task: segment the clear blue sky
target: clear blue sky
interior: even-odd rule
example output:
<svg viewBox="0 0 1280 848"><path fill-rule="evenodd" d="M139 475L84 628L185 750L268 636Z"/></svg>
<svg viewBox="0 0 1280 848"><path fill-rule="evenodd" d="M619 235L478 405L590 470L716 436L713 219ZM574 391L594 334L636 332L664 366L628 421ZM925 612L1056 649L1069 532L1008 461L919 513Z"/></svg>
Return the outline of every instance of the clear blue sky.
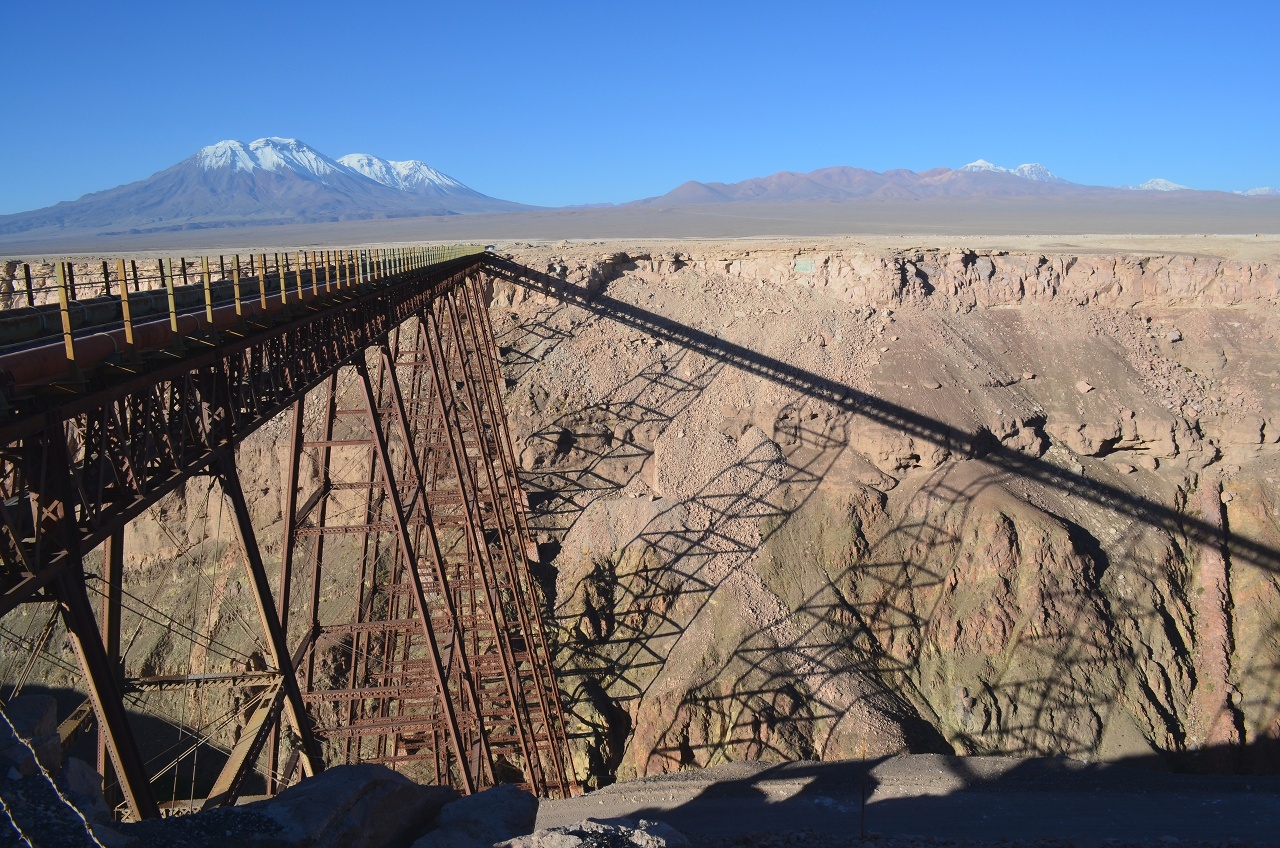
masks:
<svg viewBox="0 0 1280 848"><path fill-rule="evenodd" d="M490 195L536 204L615 202L663 193L687 179L732 181L776 172L846 164L874 169L957 167L979 157L1007 166L1037 160L1072 181L1116 186L1161 177L1198 188L1242 189L1280 183L1280 7L1275 2L937 3L778 2L419 2L183 3L12 0L0 18L9 37L0 89L6 131L0 138L0 213L31 209L146 177L219 140L295 136L333 157L352 152L420 159Z"/></svg>

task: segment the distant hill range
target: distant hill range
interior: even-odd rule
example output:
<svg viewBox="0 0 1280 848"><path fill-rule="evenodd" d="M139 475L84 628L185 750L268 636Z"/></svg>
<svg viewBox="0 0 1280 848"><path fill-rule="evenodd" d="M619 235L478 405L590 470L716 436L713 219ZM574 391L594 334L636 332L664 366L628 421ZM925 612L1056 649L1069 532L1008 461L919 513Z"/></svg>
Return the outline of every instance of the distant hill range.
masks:
<svg viewBox="0 0 1280 848"><path fill-rule="evenodd" d="M1096 196L1137 190L1146 191L1201 193L1162 179L1153 179L1139 186L1116 188L1076 184L1059 177L1040 164L1024 164L1014 168L1003 168L981 159L957 169L937 168L921 172L899 169L882 172L850 167L831 167L804 173L784 171L768 176L731 183L689 181L661 196L634 201L632 205L663 206L783 201L835 201L865 198L896 199L922 199L946 197L1001 198L1023 196ZM1276 195L1280 190L1263 188L1238 193L1246 195Z"/></svg>
<svg viewBox="0 0 1280 848"><path fill-rule="evenodd" d="M225 141L203 148L189 158L146 179L33 211L0 216L0 242L57 242L235 227L540 211L544 209L489 197L419 161L393 161L367 154L349 154L334 160L295 139L272 137L249 142ZM669 207L711 204L836 201L862 199L999 198L1104 198L1142 191L1194 199L1198 196L1232 197L1224 192L1198 192L1159 178L1135 187L1113 188L1075 184L1034 163L1007 169L981 159L957 169L937 168L921 172L900 169L880 172L850 167L832 167L805 173L783 172L735 183L689 181L662 196L635 201L624 207ZM1258 188L1237 195L1280 195L1276 189ZM606 215L611 204L562 210L579 213L588 208Z"/></svg>
<svg viewBox="0 0 1280 848"><path fill-rule="evenodd" d="M525 211L533 207L488 197L418 161L390 161L366 154L352 154L333 160L297 139L265 138L250 142L224 141L204 148L183 161L149 178L35 211L0 216L0 234L80 232L108 235L252 225L309 223L460 214Z"/></svg>

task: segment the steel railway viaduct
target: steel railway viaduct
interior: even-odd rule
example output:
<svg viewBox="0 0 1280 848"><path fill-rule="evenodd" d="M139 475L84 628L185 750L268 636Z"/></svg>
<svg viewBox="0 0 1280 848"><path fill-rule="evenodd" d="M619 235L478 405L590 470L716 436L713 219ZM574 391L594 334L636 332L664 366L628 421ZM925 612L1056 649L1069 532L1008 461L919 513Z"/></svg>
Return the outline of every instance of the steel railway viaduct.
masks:
<svg viewBox="0 0 1280 848"><path fill-rule="evenodd" d="M26 304L0 312L0 432L0 616L37 604L39 627L19 635L6 628L6 653L28 657L6 697L23 687L59 623L74 649L87 698L59 728L65 745L96 725L99 767L123 814L143 819L161 814L157 779L204 744L226 756L211 786L189 789L180 800L209 806L235 803L251 774L269 793L336 762L378 762L469 792L496 782L518 782L546 797L571 794L563 716L529 564L534 549L501 402L501 382L481 274L486 254L477 247L452 246L222 257L213 261L104 264L91 280L67 262L40 288L25 267ZM229 507L259 632L232 657L223 641L168 616L131 590L125 565L130 523L197 475L212 478ZM236 715L188 729L192 747L165 765L144 759L137 716L126 705L149 691L196 699L231 687L242 695ZM278 566L258 537L236 447L272 421L288 434ZM127 618L201 645L207 661L175 673L126 676L121 623Z"/></svg>

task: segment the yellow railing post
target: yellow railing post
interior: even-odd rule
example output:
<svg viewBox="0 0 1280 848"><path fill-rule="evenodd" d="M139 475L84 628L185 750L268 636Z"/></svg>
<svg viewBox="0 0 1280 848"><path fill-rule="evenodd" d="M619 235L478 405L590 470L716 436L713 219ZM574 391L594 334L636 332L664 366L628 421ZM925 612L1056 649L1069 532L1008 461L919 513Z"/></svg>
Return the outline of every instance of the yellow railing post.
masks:
<svg viewBox="0 0 1280 848"><path fill-rule="evenodd" d="M257 270L257 275L259 284L260 302L260 306L263 312L266 312L267 302L266 290L267 282L266 276L267 262L266 254L264 253L259 256L259 266Z"/></svg>
<svg viewBox="0 0 1280 848"><path fill-rule="evenodd" d="M284 306L287 302L287 253L285 254L286 260L286 265L281 265L281 258L279 253L275 253L274 256L279 282L281 305Z"/></svg>
<svg viewBox="0 0 1280 848"><path fill-rule="evenodd" d="M132 360L136 358L136 353L130 302L127 282L125 261L120 259L117 266L120 283L121 310L125 340L125 353L127 359Z"/></svg>
<svg viewBox="0 0 1280 848"><path fill-rule="evenodd" d="M72 380L80 380L80 375L76 361L75 341L72 331L70 311L72 277L73 271L68 267L70 263L64 262L59 262L56 267L57 289L64 343L68 372L68 378Z"/></svg>
<svg viewBox="0 0 1280 848"><path fill-rule="evenodd" d="M202 283L203 283L205 307L205 315L208 326L209 332L212 332L214 320L211 275L207 256L202 256L201 261Z"/></svg>
<svg viewBox="0 0 1280 848"><path fill-rule="evenodd" d="M169 265L169 272L166 278L164 267L164 262L162 258L159 263L162 284L165 288L167 297L171 332L175 341L177 341L179 332L176 305L176 299L173 270L171 258Z"/></svg>
<svg viewBox="0 0 1280 848"><path fill-rule="evenodd" d="M237 253L233 258L232 273L232 277L234 308L238 319L243 320L243 315L241 299L241 282L239 258Z"/></svg>

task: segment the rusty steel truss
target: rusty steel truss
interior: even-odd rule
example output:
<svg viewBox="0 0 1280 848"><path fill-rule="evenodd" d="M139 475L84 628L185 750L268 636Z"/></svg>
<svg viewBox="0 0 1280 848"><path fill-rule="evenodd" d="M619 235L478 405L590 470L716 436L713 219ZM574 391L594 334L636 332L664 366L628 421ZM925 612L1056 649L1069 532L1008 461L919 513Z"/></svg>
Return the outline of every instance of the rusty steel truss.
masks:
<svg viewBox="0 0 1280 848"><path fill-rule="evenodd" d="M0 376L6 383L0 423L0 616L29 603L53 602L79 660L99 737L100 766L117 784L133 817L156 817L159 808L124 699L126 689L254 684L253 704L206 799L205 806L235 803L249 775L259 773L270 792L337 762L378 762L468 792L500 782L521 783L544 797L570 794L564 720L529 564L536 557L501 401L502 382L479 273L484 256L476 249L421 249L301 253L295 266L219 261L216 283L205 260L202 282L184 289L159 265L167 306L149 323L130 318L130 297L139 302L136 265L132 294L121 262L117 301L94 302L117 320L76 328L68 273L58 273L62 337L0 357ZM120 635L126 527L197 474L212 477L228 502L260 627L266 667L214 675L195 668L145 679L124 677ZM237 445L276 418L288 424L278 573L270 573L237 465ZM101 546L101 566L89 574L85 558ZM103 597L95 612L87 582Z"/></svg>

